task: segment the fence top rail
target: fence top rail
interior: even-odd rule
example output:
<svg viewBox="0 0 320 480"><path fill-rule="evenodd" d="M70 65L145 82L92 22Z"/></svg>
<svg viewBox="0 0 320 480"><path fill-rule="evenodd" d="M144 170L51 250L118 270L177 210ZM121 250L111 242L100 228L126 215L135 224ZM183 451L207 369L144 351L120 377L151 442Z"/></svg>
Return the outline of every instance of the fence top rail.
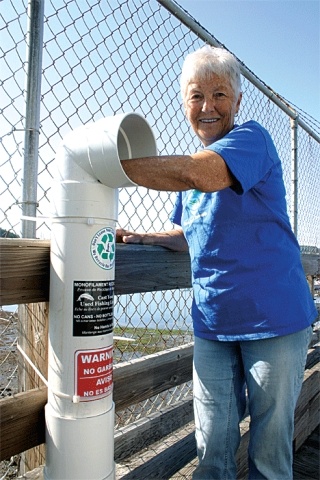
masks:
<svg viewBox="0 0 320 480"><path fill-rule="evenodd" d="M305 130L313 139L320 143L320 137L299 117L299 113L290 106L279 94L274 91L263 82L249 69L244 64L241 60L237 58L240 64L241 71L242 75L256 87L292 119L296 120L299 126ZM220 42L194 19L194 18L181 7L172 0L157 0L159 3L190 29L201 39L207 43L215 47L226 47Z"/></svg>
<svg viewBox="0 0 320 480"><path fill-rule="evenodd" d="M140 245L131 245L117 244L116 249L115 280L115 295L127 294L191 288L190 258L188 252L176 252L160 247ZM33 239L0 239L0 259L1 263L0 276L0 305L7 305L49 301L50 241ZM320 253L316 247L304 247L307 253L302 250L301 257L305 275L316 276L320 271Z"/></svg>

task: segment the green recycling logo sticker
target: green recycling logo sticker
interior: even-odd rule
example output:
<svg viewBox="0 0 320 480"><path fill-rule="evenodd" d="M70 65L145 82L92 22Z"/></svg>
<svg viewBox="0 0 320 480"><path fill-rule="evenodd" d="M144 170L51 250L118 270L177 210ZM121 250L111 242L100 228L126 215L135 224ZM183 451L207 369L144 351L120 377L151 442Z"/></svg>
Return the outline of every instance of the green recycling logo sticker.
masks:
<svg viewBox="0 0 320 480"><path fill-rule="evenodd" d="M91 242L91 254L93 259L98 266L106 270L112 269L115 259L115 234L113 229L109 227L105 227L97 232L94 236Z"/></svg>

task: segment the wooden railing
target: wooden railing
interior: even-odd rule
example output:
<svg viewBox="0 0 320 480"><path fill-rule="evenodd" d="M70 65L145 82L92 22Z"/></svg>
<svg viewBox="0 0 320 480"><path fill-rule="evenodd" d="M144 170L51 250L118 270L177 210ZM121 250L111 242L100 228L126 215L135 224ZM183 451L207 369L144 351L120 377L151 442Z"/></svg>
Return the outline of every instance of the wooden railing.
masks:
<svg viewBox="0 0 320 480"><path fill-rule="evenodd" d="M191 380L193 344L188 344L131 361L118 364L114 368L114 400L117 411ZM191 280L189 257L187 253L173 252L163 248L117 244L115 275L115 294L124 294L191 287ZM15 239L0 239L0 301L1 305L44 302L49 301L49 267L50 245L49 241ZM47 398L46 387L26 391L0 401L0 460L7 459L11 456L27 450L44 442L44 408ZM119 462L156 441L192 421L192 398L187 398L136 423L115 432L115 459ZM296 411L295 448L299 447L319 422L319 354L316 348L311 348L309 352L304 384ZM193 433L186 430L186 434L157 456L141 465L135 465L134 473L124 473L122 478L155 478L152 474L156 471L160 478L168 478L195 456L195 445ZM302 254L302 261L306 275L312 286L312 278L319 273L319 254ZM238 457L239 475L244 474L246 469L245 454L248 437L248 418L242 423L242 441Z"/></svg>

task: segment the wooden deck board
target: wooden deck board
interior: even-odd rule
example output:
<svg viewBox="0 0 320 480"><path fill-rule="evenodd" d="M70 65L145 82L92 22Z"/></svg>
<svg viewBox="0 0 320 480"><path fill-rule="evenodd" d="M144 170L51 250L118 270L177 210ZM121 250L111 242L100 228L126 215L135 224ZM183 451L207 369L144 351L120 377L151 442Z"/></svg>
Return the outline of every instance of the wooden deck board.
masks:
<svg viewBox="0 0 320 480"><path fill-rule="evenodd" d="M305 442L294 455L293 468L293 480L319 480L320 476L320 424L312 433ZM192 475L197 463L197 459L193 459L190 463L185 466L178 472L169 479L171 480L192 480Z"/></svg>
<svg viewBox="0 0 320 480"><path fill-rule="evenodd" d="M320 476L320 425L312 432L312 433L305 442L294 455L293 470L293 480L319 480Z"/></svg>
<svg viewBox="0 0 320 480"><path fill-rule="evenodd" d="M320 476L320 426L318 426L308 438L300 449L294 454L293 473L293 480L319 480ZM161 480L187 480L191 480L193 472L195 468L197 460L194 459L171 477L164 477L155 475L152 479ZM43 467L40 467L30 472L22 476L18 479L39 480L43 480ZM117 467L117 480L124 478L124 475L129 475L127 478L130 478L130 467L123 465L122 468ZM141 477L138 480L149 480L149 479Z"/></svg>

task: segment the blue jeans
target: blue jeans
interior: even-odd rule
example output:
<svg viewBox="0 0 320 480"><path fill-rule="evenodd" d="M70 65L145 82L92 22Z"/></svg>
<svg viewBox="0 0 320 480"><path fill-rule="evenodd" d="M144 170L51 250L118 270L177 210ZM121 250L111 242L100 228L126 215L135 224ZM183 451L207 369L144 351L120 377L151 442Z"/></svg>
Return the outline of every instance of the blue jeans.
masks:
<svg viewBox="0 0 320 480"><path fill-rule="evenodd" d="M193 378L194 382L194 407L196 431L196 438L199 463L193 475L193 480L236 480L236 464L235 457L241 439L239 427L239 423L243 417L246 406L245 388L247 388L249 413L251 417L250 430L250 440L248 452L249 472L249 479L287 480L292 479L292 444L294 425L294 411L302 385L307 351L312 331L311 327L290 335L259 340L231 342L213 341L195 337Z"/></svg>

